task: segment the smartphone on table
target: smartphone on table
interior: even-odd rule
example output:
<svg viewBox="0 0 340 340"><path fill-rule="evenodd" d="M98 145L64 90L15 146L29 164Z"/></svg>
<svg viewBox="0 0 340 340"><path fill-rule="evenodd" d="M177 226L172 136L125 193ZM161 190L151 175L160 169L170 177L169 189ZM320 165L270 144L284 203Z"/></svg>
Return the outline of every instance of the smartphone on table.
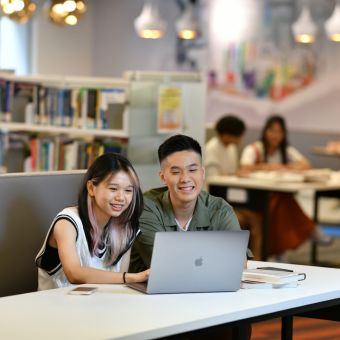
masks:
<svg viewBox="0 0 340 340"><path fill-rule="evenodd" d="M81 286L74 288L68 292L68 294L75 295L90 295L94 293L97 289L96 287L92 287Z"/></svg>

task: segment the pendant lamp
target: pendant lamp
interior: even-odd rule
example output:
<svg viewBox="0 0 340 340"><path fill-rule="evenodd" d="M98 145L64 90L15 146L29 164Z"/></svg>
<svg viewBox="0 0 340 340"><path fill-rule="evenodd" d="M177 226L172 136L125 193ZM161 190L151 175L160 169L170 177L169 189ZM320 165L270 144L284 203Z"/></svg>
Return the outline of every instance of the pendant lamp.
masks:
<svg viewBox="0 0 340 340"><path fill-rule="evenodd" d="M325 22L325 30L327 35L329 39L336 42L340 42L340 1L338 0L337 1L333 13L329 19Z"/></svg>
<svg viewBox="0 0 340 340"><path fill-rule="evenodd" d="M161 38L164 34L166 27L166 23L161 17L158 11L157 7L150 2L145 2L144 6L140 15L135 19L134 23L135 29L137 33L141 38L150 39L157 39Z"/></svg>
<svg viewBox="0 0 340 340"><path fill-rule="evenodd" d="M304 6L300 15L296 22L292 25L292 28L295 40L300 43L313 43L315 40L315 36L317 28L311 17L310 11L308 7Z"/></svg>
<svg viewBox="0 0 340 340"><path fill-rule="evenodd" d="M72 26L76 25L81 17L86 11L86 6L83 0L52 0L49 9L49 16L52 21L53 22L60 25L68 25Z"/></svg>
<svg viewBox="0 0 340 340"><path fill-rule="evenodd" d="M9 17L11 19L16 21L20 23L25 23L31 18L37 7L35 3L29 0L1 0L1 8L4 15Z"/></svg>
<svg viewBox="0 0 340 340"><path fill-rule="evenodd" d="M176 24L176 28L177 32L179 38L187 40L194 39L197 37L198 33L199 25L194 13L194 7L192 3L190 3L186 8L183 13L181 17L178 20Z"/></svg>

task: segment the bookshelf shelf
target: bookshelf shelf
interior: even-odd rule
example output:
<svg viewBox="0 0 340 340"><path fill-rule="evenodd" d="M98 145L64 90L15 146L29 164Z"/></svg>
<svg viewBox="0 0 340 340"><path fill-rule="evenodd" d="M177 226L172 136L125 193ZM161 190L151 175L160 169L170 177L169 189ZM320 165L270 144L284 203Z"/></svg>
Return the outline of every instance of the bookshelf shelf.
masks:
<svg viewBox="0 0 340 340"><path fill-rule="evenodd" d="M53 135L59 135L64 134L81 137L101 137L124 138L128 138L128 133L122 130L104 129L75 128L69 127L62 127L47 125L32 124L22 123L14 123L16 122L6 123L2 122L0 126L0 130L4 132L20 132L43 133L47 133Z"/></svg>
<svg viewBox="0 0 340 340"><path fill-rule="evenodd" d="M159 185L158 179L154 175L158 171L157 148L173 131L159 131L158 126L159 110L158 105L161 89L172 87L177 89L181 99L179 107L182 123L182 133L191 135L201 143L204 143L204 128L206 85L203 75L198 73L149 72L129 71L121 78L85 77L70 77L47 75L18 76L0 73L0 171L9 173L18 172L56 171L63 170L86 169L96 157L105 152L118 152L126 156L138 169L144 183L154 183L153 187ZM194 102L191 98L198 98Z"/></svg>

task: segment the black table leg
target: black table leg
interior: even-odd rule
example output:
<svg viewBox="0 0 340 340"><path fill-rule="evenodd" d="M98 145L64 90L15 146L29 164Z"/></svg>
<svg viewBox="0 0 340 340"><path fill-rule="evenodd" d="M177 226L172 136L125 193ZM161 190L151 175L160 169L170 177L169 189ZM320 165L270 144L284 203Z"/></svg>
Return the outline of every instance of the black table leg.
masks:
<svg viewBox="0 0 340 340"><path fill-rule="evenodd" d="M262 209L263 215L262 213L263 218L262 229L262 236L261 255L261 259L262 261L266 261L268 256L268 251L269 221L269 198L270 194L268 191L264 191L266 192L263 192L263 202Z"/></svg>
<svg viewBox="0 0 340 340"><path fill-rule="evenodd" d="M232 327L232 340L249 340L251 337L251 325L248 323L241 323L236 326Z"/></svg>
<svg viewBox="0 0 340 340"><path fill-rule="evenodd" d="M316 265L317 263L317 243L315 239L313 237L311 240L311 263L312 265ZM313 219L316 225L318 223L318 219L319 203L319 197L318 193L314 193L314 200L313 215Z"/></svg>
<svg viewBox="0 0 340 340"><path fill-rule="evenodd" d="M284 316L286 317L282 317L281 326L281 339L284 340L292 340L293 338L293 316Z"/></svg>

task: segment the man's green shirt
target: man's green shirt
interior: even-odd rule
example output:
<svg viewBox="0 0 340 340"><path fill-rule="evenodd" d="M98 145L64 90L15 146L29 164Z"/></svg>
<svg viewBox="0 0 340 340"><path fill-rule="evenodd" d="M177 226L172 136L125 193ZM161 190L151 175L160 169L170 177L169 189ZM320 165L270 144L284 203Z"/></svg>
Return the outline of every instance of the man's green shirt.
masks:
<svg viewBox="0 0 340 340"><path fill-rule="evenodd" d="M139 221L140 223L141 234L135 242L132 248L130 264L130 272L138 272L144 270L150 267L151 258L154 240L156 232L163 231L177 231L178 229L173 210L169 197L169 193L167 187L152 189L144 194L144 209ZM206 192L202 191L198 197L194 212L189 227L189 231L223 230L240 231L240 226L232 207L222 198L215 197Z"/></svg>

